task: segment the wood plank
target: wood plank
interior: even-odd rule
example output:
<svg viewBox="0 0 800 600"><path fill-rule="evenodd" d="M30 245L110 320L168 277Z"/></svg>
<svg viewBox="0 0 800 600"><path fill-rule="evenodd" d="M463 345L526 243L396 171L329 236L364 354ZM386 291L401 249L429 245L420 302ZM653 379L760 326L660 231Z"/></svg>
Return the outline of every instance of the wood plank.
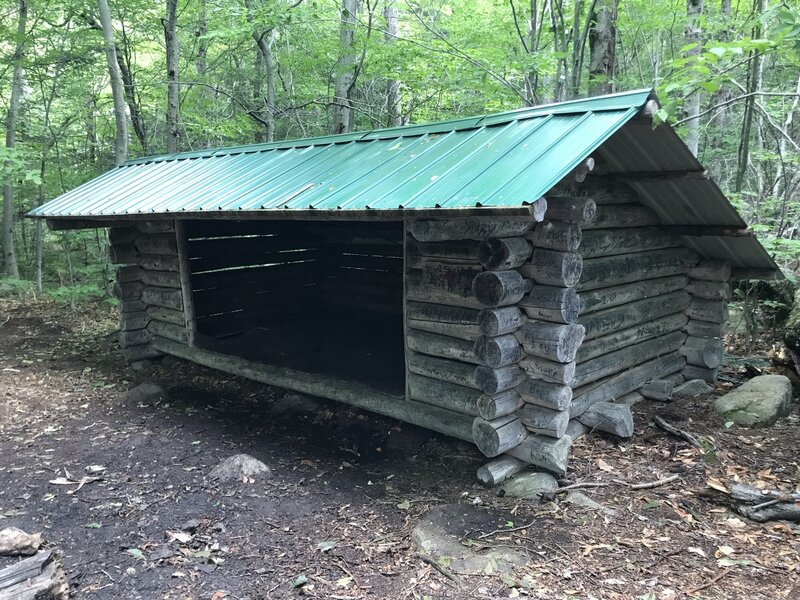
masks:
<svg viewBox="0 0 800 600"><path fill-rule="evenodd" d="M588 259L583 262L582 276L576 288L581 291L609 287L641 280L658 278L685 273L691 269L697 262L699 255L688 248L676 248L638 253Z"/></svg>
<svg viewBox="0 0 800 600"><path fill-rule="evenodd" d="M592 313L578 320L579 324L583 325L586 332L585 337L586 341L631 327L649 321L680 312L690 305L691 297L684 291L676 291Z"/></svg>

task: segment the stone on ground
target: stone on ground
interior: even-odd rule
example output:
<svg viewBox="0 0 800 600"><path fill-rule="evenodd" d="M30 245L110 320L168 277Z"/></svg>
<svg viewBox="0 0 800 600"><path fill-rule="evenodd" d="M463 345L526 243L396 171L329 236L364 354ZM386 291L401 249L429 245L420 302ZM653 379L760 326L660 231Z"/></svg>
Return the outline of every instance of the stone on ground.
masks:
<svg viewBox="0 0 800 600"><path fill-rule="evenodd" d="M278 415L286 413L317 413L320 408L320 402L318 399L308 395L296 393L291 393L273 401L270 406L270 409L273 413Z"/></svg>
<svg viewBox="0 0 800 600"><path fill-rule="evenodd" d="M691 397L695 397L707 394L712 392L714 388L702 379L692 379L674 388L673 393L673 398Z"/></svg>
<svg viewBox="0 0 800 600"><path fill-rule="evenodd" d="M500 489L507 496L526 499L536 500L540 500L543 494L551 494L558 489L557 479L548 473L532 472L528 472L516 476L512 479L504 483Z"/></svg>
<svg viewBox="0 0 800 600"><path fill-rule="evenodd" d="M152 382L145 382L135 387L130 389L123 393L122 399L127 402L138 404L150 403L166 399L167 394L161 386Z"/></svg>
<svg viewBox="0 0 800 600"><path fill-rule="evenodd" d="M570 503L583 508L600 511L605 515L612 516L616 514L616 511L605 507L601 504L581 492L574 491L570 491L567 496L566 500Z"/></svg>
<svg viewBox="0 0 800 600"><path fill-rule="evenodd" d="M209 479L213 481L224 482L238 480L244 477L253 477L260 474L270 474L270 470L268 466L261 461L247 454L238 454L227 458L214 468L209 474Z"/></svg>
<svg viewBox="0 0 800 600"><path fill-rule="evenodd" d="M475 531L492 531L501 527L502 523L498 524L498 519L484 509L475 506L456 504L448 504L434 507L425 514L412 532L411 539L414 550L425 556L443 568L459 575L491 575L512 574L515 567L527 563L527 558L520 552L506 548L498 548L487 551L476 551L462 544L462 539Z"/></svg>
<svg viewBox="0 0 800 600"><path fill-rule="evenodd" d="M0 556L26 556L35 554L43 543L41 533L29 534L22 530L14 527L9 527L0 530Z"/></svg>
<svg viewBox="0 0 800 600"><path fill-rule="evenodd" d="M790 380L786 376L774 375L764 375L755 377L736 389L717 399L715 405L716 410L727 420L740 425L752 427L772 425L781 417L788 413L792 396L792 388Z"/></svg>

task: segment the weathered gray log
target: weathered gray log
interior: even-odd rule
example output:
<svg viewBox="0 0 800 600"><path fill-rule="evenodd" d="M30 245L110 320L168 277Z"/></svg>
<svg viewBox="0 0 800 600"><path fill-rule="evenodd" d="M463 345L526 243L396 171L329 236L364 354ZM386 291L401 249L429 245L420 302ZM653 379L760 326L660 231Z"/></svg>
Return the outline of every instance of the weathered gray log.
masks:
<svg viewBox="0 0 800 600"><path fill-rule="evenodd" d="M624 329L586 341L580 347L576 355L576 361L580 363L629 346L633 344L665 335L672 332L681 330L686 324L688 319L684 314L678 313L663 317L645 321L632 327Z"/></svg>
<svg viewBox="0 0 800 600"><path fill-rule="evenodd" d="M597 430L601 431L624 438L632 438L634 427L632 414L629 407L624 404L605 402L598 402L588 408L578 419L582 424L593 430Z"/></svg>
<svg viewBox="0 0 800 600"><path fill-rule="evenodd" d="M759 522L774 520L800 521L800 494L778 490L764 490L740 483L733 483L730 487L731 498L739 504L735 507L739 513L749 519Z"/></svg>
<svg viewBox="0 0 800 600"><path fill-rule="evenodd" d="M586 197L574 197L552 196L548 198L548 210L546 215L549 221L559 221L584 225L593 221L596 215L597 208L593 199Z"/></svg>
<svg viewBox="0 0 800 600"><path fill-rule="evenodd" d="M147 306L146 313L151 319L171 323L177 325L184 325L185 321L183 311L152 305L154 306Z"/></svg>
<svg viewBox="0 0 800 600"><path fill-rule="evenodd" d="M407 319L407 326L413 329L431 332L453 337L472 342L478 339L481 335L480 329L478 325L470 324L450 323L446 323L435 321L427 321L411 319Z"/></svg>
<svg viewBox="0 0 800 600"><path fill-rule="evenodd" d="M527 354L563 363L575 361L576 354L585 336L585 330L582 325L556 324L543 321L529 321L513 334L522 345Z"/></svg>
<svg viewBox="0 0 800 600"><path fill-rule="evenodd" d="M669 315L679 313L689 305L691 298L685 291L677 291L666 294L599 311L579 319L579 323L585 327L586 332L585 339L589 340Z"/></svg>
<svg viewBox="0 0 800 600"><path fill-rule="evenodd" d="M148 330L151 334L184 344L187 344L189 340L187 331L185 326L177 325L171 323L153 320L148 324Z"/></svg>
<svg viewBox="0 0 800 600"><path fill-rule="evenodd" d="M571 171L570 175L576 182L580 183L584 182L586 178L593 170L595 166L595 159L590 156L585 159Z"/></svg>
<svg viewBox="0 0 800 600"><path fill-rule="evenodd" d="M459 218L443 220L419 220L412 222L409 229L413 237L420 242L436 242L452 240L483 240L494 237L508 237L521 236L531 229L537 220L536 215L541 207L537 206L534 214L528 217L500 217L496 216ZM542 201L537 201L537 205Z"/></svg>
<svg viewBox="0 0 800 600"><path fill-rule="evenodd" d="M174 234L167 233L167 234L146 235L134 240L133 244L137 251L143 254L172 255L177 255L177 241Z"/></svg>
<svg viewBox="0 0 800 600"><path fill-rule="evenodd" d="M459 413L472 416L478 416L478 401L481 395L478 390L411 373L407 377L409 393L411 399Z"/></svg>
<svg viewBox="0 0 800 600"><path fill-rule="evenodd" d="M533 319L561 323L571 324L576 322L580 313L581 303L580 297L574 288L535 285L519 302L519 306L524 310L528 317Z"/></svg>
<svg viewBox="0 0 800 600"><path fill-rule="evenodd" d="M194 346L197 334L197 322L195 308L192 269L190 262L189 239L185 221L179 220L175 222L175 234L177 242L177 251L179 266L179 286L181 291L184 317L184 326L187 336L187 342L190 346Z"/></svg>
<svg viewBox="0 0 800 600"><path fill-rule="evenodd" d="M179 260L177 255L169 255L143 254L138 257L138 263L143 269L157 271L168 271L179 272Z"/></svg>
<svg viewBox="0 0 800 600"><path fill-rule="evenodd" d="M702 299L722 301L727 301L730 297L730 285L726 282L714 282L695 280L690 280L687 286L687 291L694 296Z"/></svg>
<svg viewBox="0 0 800 600"><path fill-rule="evenodd" d="M702 261L693 269L688 273L691 278L704 281L727 282L731 277L731 266L729 262L723 260L711 259L707 259Z"/></svg>
<svg viewBox="0 0 800 600"><path fill-rule="evenodd" d="M135 265L137 262L138 254L132 245L124 244L126 245L108 245L108 254L109 262L116 265Z"/></svg>
<svg viewBox="0 0 800 600"><path fill-rule="evenodd" d="M569 410L571 418L575 418L581 415L590 406L598 402L613 400L633 391L651 379L660 378L681 370L685 364L685 359L679 353L675 352L654 359L627 370L573 391L574 395Z"/></svg>
<svg viewBox="0 0 800 600"><path fill-rule="evenodd" d="M117 269L116 280L121 283L125 283L141 281L143 271L138 265L129 265L127 266L121 266Z"/></svg>
<svg viewBox="0 0 800 600"><path fill-rule="evenodd" d="M421 269L413 269L407 272L406 293L407 298L413 300L477 308L481 306L473 294L472 285L476 275L482 273L482 268L478 265L452 264L437 262L429 262Z"/></svg>
<svg viewBox="0 0 800 600"><path fill-rule="evenodd" d="M618 404L622 404L630 408L636 404L643 401L644 397L640 393L636 392L631 392L629 393L614 399L613 402ZM664 379L668 379L673 376L668 376Z"/></svg>
<svg viewBox="0 0 800 600"><path fill-rule="evenodd" d="M589 432L589 428L581 423L576 419L570 419L570 420L565 433L565 437L571 440L571 442L574 446L575 441L579 439L585 435Z"/></svg>
<svg viewBox="0 0 800 600"><path fill-rule="evenodd" d="M574 377L569 383L573 388L578 388L592 382L597 381L618 372L649 360L659 355L676 351L683 346L686 335L679 330L665 335L625 347L579 364L575 370Z"/></svg>
<svg viewBox="0 0 800 600"><path fill-rule="evenodd" d="M479 261L487 270L503 270L512 269L521 265L531 256L531 244L525 238L518 237L514 238L491 238L480 243L479 250Z"/></svg>
<svg viewBox="0 0 800 600"><path fill-rule="evenodd" d="M576 252L582 243L582 234L580 225L573 223L567 223L555 221L547 221L542 223L537 224L534 230L527 235L527 239L531 241L534 247L567 252Z"/></svg>
<svg viewBox="0 0 800 600"><path fill-rule="evenodd" d="M406 318L411 320L422 321L430 321L454 324L479 324L479 319L480 311L475 309L462 307L411 301L406 304Z"/></svg>
<svg viewBox="0 0 800 600"><path fill-rule="evenodd" d="M718 373L718 369L689 364L686 364L681 372L687 380L697 379L701 379L712 385L715 385Z"/></svg>
<svg viewBox="0 0 800 600"><path fill-rule="evenodd" d="M669 248L662 250L588 259L584 261L581 278L577 286L580 291L623 284L646 279L651 279L685 273L697 262L698 254L687 248Z"/></svg>
<svg viewBox="0 0 800 600"><path fill-rule="evenodd" d="M719 367L722 362L723 356L722 339L689 336L680 350L681 354L686 357L687 363L713 369Z"/></svg>
<svg viewBox="0 0 800 600"><path fill-rule="evenodd" d="M121 331L119 335L119 340L121 348L126 349L130 347L137 346L150 343L152 340L152 334L146 329L140 329L132 331Z"/></svg>
<svg viewBox="0 0 800 600"><path fill-rule="evenodd" d="M523 356L523 351L519 342L515 336L511 334L507 334L495 337L481 336L476 340L474 347L474 353L479 363L492 368L499 368L514 364L520 361Z"/></svg>
<svg viewBox="0 0 800 600"><path fill-rule="evenodd" d="M551 437L559 438L565 435L569 420L569 412L565 410L561 411L554 410L531 404L526 404L515 413L524 426L530 431L534 433Z"/></svg>
<svg viewBox="0 0 800 600"><path fill-rule="evenodd" d="M457 240L441 242L434 242L426 243L418 242L410 237L407 242L408 254L408 258L413 264L413 259L418 257L422 259L427 258L451 260L476 263L478 260L478 252L479 242L474 240Z"/></svg>
<svg viewBox="0 0 800 600"><path fill-rule="evenodd" d="M655 228L623 228L621 229L596 229L583 232L579 252L585 259L590 258L631 253L682 246L682 240L678 237Z"/></svg>
<svg viewBox="0 0 800 600"><path fill-rule="evenodd" d="M173 220L159 220L157 221L138 221L136 224L136 228L141 232L147 234L155 234L170 233L175 231L175 224Z"/></svg>
<svg viewBox="0 0 800 600"><path fill-rule="evenodd" d="M488 309L481 311L479 318L479 328L482 334L490 337L512 333L523 325L525 318L521 310L515 306L507 306L507 307Z"/></svg>
<svg viewBox="0 0 800 600"><path fill-rule="evenodd" d="M181 283L179 273L168 271L154 271L144 270L142 277L142 282L147 285L161 287L179 289L181 288Z"/></svg>
<svg viewBox="0 0 800 600"><path fill-rule="evenodd" d="M113 288L113 295L119 300L123 301L137 299L141 297L141 294L145 286L140 282L132 281L134 282L116 282Z"/></svg>
<svg viewBox="0 0 800 600"><path fill-rule="evenodd" d="M480 483L489 487L497 485L528 467L528 463L508 455L504 455L493 460L478 468L477 473L477 477Z"/></svg>
<svg viewBox="0 0 800 600"><path fill-rule="evenodd" d="M626 205L603 205L597 206L595 218L590 222L583 225L584 230L589 229L626 228L654 226L660 223L658 216L651 210L645 206L625 204Z"/></svg>
<svg viewBox="0 0 800 600"><path fill-rule="evenodd" d="M526 429L515 415L507 415L490 421L478 416L473 422L472 434L475 443L480 451L488 457L495 457L517 446L527 435Z"/></svg>
<svg viewBox="0 0 800 600"><path fill-rule="evenodd" d="M584 291L579 294L581 302L581 316L600 310L675 291L687 288L688 278L684 275L678 275L654 279L648 279L611 287Z"/></svg>
<svg viewBox="0 0 800 600"><path fill-rule="evenodd" d="M149 305L155 305L182 311L183 310L181 290L153 287L145 287L141 293L141 299Z"/></svg>
<svg viewBox="0 0 800 600"><path fill-rule="evenodd" d="M516 412L523 404L523 400L513 388L493 395L484 394L479 400L478 405L480 416L485 419L490 420Z"/></svg>
<svg viewBox="0 0 800 600"><path fill-rule="evenodd" d="M131 331L143 329L147 326L150 321L150 318L145 311L136 311L134 312L126 312L121 315L119 325L120 331Z"/></svg>
<svg viewBox="0 0 800 600"><path fill-rule="evenodd" d="M525 380L525 372L516 365L508 366L494 369L486 366L478 366L475 370L475 381L479 389L489 395L495 395L504 391L515 387Z"/></svg>
<svg viewBox="0 0 800 600"><path fill-rule="evenodd" d="M715 323L706 321L702 321L693 319L689 319L685 327L686 332L691 336L706 337L722 337L724 333L724 323Z"/></svg>
<svg viewBox="0 0 800 600"><path fill-rule="evenodd" d="M149 306L144 302L140 299L128 299L124 300L121 304L121 311L126 313L129 312L136 312L144 310Z"/></svg>
<svg viewBox="0 0 800 600"><path fill-rule="evenodd" d="M561 363L537 357L529 356L520 361L520 365L531 378L562 384L567 384L574 378L576 365L575 362Z"/></svg>
<svg viewBox="0 0 800 600"><path fill-rule="evenodd" d="M644 397L653 400L664 402L671 401L674 387L674 383L667 379L655 379L646 383L638 389L638 393Z"/></svg>
<svg viewBox="0 0 800 600"><path fill-rule="evenodd" d="M464 361L477 364L478 360L474 351L473 343L465 340L429 332L409 329L406 336L408 348L414 351L434 356Z"/></svg>
<svg viewBox="0 0 800 600"><path fill-rule="evenodd" d="M130 245L137 238L141 237L141 233L134 227L112 227L108 229L108 240L111 245L119 245L117 246Z"/></svg>
<svg viewBox="0 0 800 600"><path fill-rule="evenodd" d="M729 315L727 305L724 301L716 300L706 300L698 298L693 298L686 310L687 316L691 319L716 323L723 323L727 321Z"/></svg>
<svg viewBox="0 0 800 600"><path fill-rule="evenodd" d="M567 436L557 439L546 436L532 434L527 436L520 444L507 452L512 456L531 464L538 466L562 476L566 474L570 448L573 440Z"/></svg>
<svg viewBox="0 0 800 600"><path fill-rule="evenodd" d="M458 385L477 389L474 376L475 368L474 364L470 364L458 361L440 358L417 353L408 352L408 367L411 372L427 377L444 381Z"/></svg>
<svg viewBox="0 0 800 600"><path fill-rule="evenodd" d="M514 389L520 396L524 402L551 409L560 411L565 410L569 407L573 396L573 392L572 388L566 385L559 384L533 379L527 379Z"/></svg>
<svg viewBox="0 0 800 600"><path fill-rule="evenodd" d="M686 381L685 377L680 373L673 373L673 374L663 378L663 379L672 383L675 388L679 386Z"/></svg>
<svg viewBox="0 0 800 600"><path fill-rule="evenodd" d="M561 252L537 248L533 251L531 261L519 267L518 271L525 277L541 285L550 285L562 287L573 287L580 281L583 264L583 258L577 253Z"/></svg>
<svg viewBox="0 0 800 600"><path fill-rule="evenodd" d="M0 597L6 600L67 600L70 596L69 584L62 563L62 553L57 549L50 549L39 552L33 556L12 564L0 570Z"/></svg>
<svg viewBox="0 0 800 600"><path fill-rule="evenodd" d="M518 271L514 270L507 271L492 271L482 272L476 275L472 283L472 293L481 306L488 307L497 307L517 304L528 290L529 286Z"/></svg>

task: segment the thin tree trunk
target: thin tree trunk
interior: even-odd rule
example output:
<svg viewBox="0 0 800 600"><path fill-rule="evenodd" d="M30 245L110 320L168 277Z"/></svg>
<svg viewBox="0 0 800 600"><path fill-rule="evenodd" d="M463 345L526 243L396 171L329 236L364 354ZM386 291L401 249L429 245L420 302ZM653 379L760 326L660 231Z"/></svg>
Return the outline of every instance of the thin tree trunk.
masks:
<svg viewBox="0 0 800 600"><path fill-rule="evenodd" d="M16 132L20 101L23 83L23 59L26 40L28 8L27 0L20 0L19 5L16 47L13 57L13 70L11 94L6 122L6 129L5 146L10 155L14 150L16 138ZM19 278L19 272L13 238L14 207L13 198L13 181L10 164L6 164L7 172L3 187L3 260L6 274L11 277Z"/></svg>
<svg viewBox="0 0 800 600"><path fill-rule="evenodd" d="M180 138L179 119L180 86L178 81L179 61L179 42L177 36L177 0L167 0L166 6L167 10L166 18L162 21L165 35L166 53L167 77L168 84L166 122L167 126L166 139L167 152L173 153L178 151Z"/></svg>
<svg viewBox="0 0 800 600"><path fill-rule="evenodd" d="M727 157L724 152L725 142L725 134L731 124L731 114L732 107L727 104L733 97L731 90L723 85L714 95L711 101L711 106L720 106L713 114L714 127L710 127L710 145L715 151L710 161L710 169L717 180L721 180L724 166ZM731 0L721 0L721 11L722 27L718 36L719 41L724 42L730 41L730 34Z"/></svg>
<svg viewBox="0 0 800 600"><path fill-rule="evenodd" d="M389 127L396 127L402 125L402 120L400 102L400 91L401 83L399 79L389 78L386 83L386 89L388 124ZM395 44L398 31L398 11L393 0L389 0L384 10L384 16L386 23L386 29L384 39L386 44Z"/></svg>
<svg viewBox="0 0 800 600"><path fill-rule="evenodd" d="M539 34L538 36L539 25L538 4L537 0L530 0L530 13L529 22L528 41L527 46L521 36L521 40L524 48L532 60L538 51L538 46ZM533 106L539 103L538 92L538 72L532 68L525 74L525 87L526 105Z"/></svg>
<svg viewBox="0 0 800 600"><path fill-rule="evenodd" d="M197 50L195 58L195 65L197 73L200 77L205 76L207 71L207 63L208 41L205 37L207 32L206 0L199 0L197 29L196 27L195 34L197 40Z"/></svg>
<svg viewBox="0 0 800 600"><path fill-rule="evenodd" d="M105 49L106 59L109 75L113 101L116 131L115 138L115 163L118 167L127 160L128 144L127 122L120 71L118 63L113 31L108 2L107 0L98 0L98 5Z"/></svg>
<svg viewBox="0 0 800 600"><path fill-rule="evenodd" d="M355 66L357 58L354 45L354 38L356 27L356 17L358 9L358 0L342 0L342 5L340 23L340 56L335 68L332 128L334 134L350 132L352 121L352 90L355 84Z"/></svg>
<svg viewBox="0 0 800 600"><path fill-rule="evenodd" d="M115 49L125 96L131 120L131 124L142 151L145 155L149 153L145 124L141 112L137 97L134 79L130 66L130 59L128 49L127 37L123 35L123 50L117 45Z"/></svg>
<svg viewBox="0 0 800 600"><path fill-rule="evenodd" d="M700 45L701 39L700 19L704 4L703 0L687 0L687 22L685 30L685 45L693 45L686 53L687 58L699 56L701 49ZM700 91L695 91L686 100L684 105L687 121L686 143L693 155L698 156L699 147L700 121L699 117L700 109Z"/></svg>
<svg viewBox="0 0 800 600"><path fill-rule="evenodd" d="M738 154L736 178L734 184L734 192L741 192L743 188L750 157L750 149L752 126L755 109L755 95L750 95L745 100ZM761 54L757 51L752 51L748 67L746 93L751 94L757 91L760 79L761 67ZM760 22L756 21L753 31L753 38L758 39L762 33ZM761 14L764 9L764 0L755 0L755 6L756 14Z"/></svg>
<svg viewBox="0 0 800 600"><path fill-rule="evenodd" d="M256 142L274 142L276 93L275 86L275 63L272 49L275 42L274 27L267 28L256 26L255 21L255 12L253 0L245 0L245 6L247 10L247 21L254 26L251 35L256 45L256 79L254 83L254 99L256 103L256 111L259 116L259 120L263 125L263 131L259 131L256 136ZM266 98L262 97L263 92L262 81L266 81Z"/></svg>
<svg viewBox="0 0 800 600"><path fill-rule="evenodd" d="M95 114L96 104L94 96L91 94L86 103L86 111L84 119L86 130L86 135L88 162L92 165L97 161L97 155L98 141L96 127L96 118Z"/></svg>
<svg viewBox="0 0 800 600"><path fill-rule="evenodd" d="M594 4L590 20L590 25L588 34L590 51L588 92L590 96L609 94L613 91L613 81L615 69L615 57L617 28L616 24L618 8L618 0L598 0Z"/></svg>

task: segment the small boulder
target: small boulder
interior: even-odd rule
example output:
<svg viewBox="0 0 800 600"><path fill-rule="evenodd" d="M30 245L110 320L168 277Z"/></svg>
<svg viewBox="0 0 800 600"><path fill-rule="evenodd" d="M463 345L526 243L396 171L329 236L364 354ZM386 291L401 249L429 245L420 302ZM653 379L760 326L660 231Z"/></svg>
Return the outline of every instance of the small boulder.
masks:
<svg viewBox="0 0 800 600"><path fill-rule="evenodd" d="M570 491L567 496L566 501L577 506L591 510L601 511L604 514L608 516L613 516L617 513L612 509L606 508L601 504L581 492L574 491Z"/></svg>
<svg viewBox="0 0 800 600"><path fill-rule="evenodd" d="M504 495L519 498L535 500L540 500L542 495L549 494L553 494L559 487L556 478L547 473L533 472L527 472L519 475L504 483L500 490Z"/></svg>
<svg viewBox="0 0 800 600"><path fill-rule="evenodd" d="M702 379L692 379L674 388L672 395L674 398L695 397L708 394L712 392L714 388Z"/></svg>
<svg viewBox="0 0 800 600"><path fill-rule="evenodd" d="M19 556L23 555L27 556L35 554L43 543L41 533L29 534L22 530L14 527L10 527L0 530L0 556Z"/></svg>
<svg viewBox="0 0 800 600"><path fill-rule="evenodd" d="M268 466L261 461L247 454L238 454L225 459L210 472L208 477L210 481L224 482L242 479L244 477L253 477L260 474L270 474L270 470Z"/></svg>
<svg viewBox="0 0 800 600"><path fill-rule="evenodd" d="M715 403L715 409L727 420L740 425L751 427L772 425L781 417L788 413L792 396L792 388L790 380L786 376L774 375L764 375L755 377L736 389L717 399Z"/></svg>
<svg viewBox="0 0 800 600"><path fill-rule="evenodd" d="M134 404L147 404L165 400L167 398L167 394L161 386L152 382L144 382L135 387L130 389L123 393L122 398L124 401Z"/></svg>

